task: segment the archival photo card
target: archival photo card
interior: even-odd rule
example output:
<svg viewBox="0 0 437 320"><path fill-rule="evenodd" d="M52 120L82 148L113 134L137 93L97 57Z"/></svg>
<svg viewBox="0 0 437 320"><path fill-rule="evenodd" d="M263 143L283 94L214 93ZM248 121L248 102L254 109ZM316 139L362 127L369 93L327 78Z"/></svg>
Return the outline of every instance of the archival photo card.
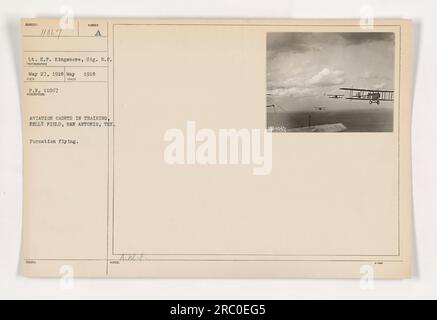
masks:
<svg viewBox="0 0 437 320"><path fill-rule="evenodd" d="M266 112L267 126L274 132L393 132L394 73L395 55L395 35L391 32L268 32L267 37L267 74Z"/></svg>
<svg viewBox="0 0 437 320"><path fill-rule="evenodd" d="M29 277L57 277L72 274L76 277L133 278L145 277L236 278L350 278L402 279L411 277L411 162L410 153L412 54L412 22L408 20L377 20L370 31L357 20L321 20L77 19L72 29L61 29L57 19L22 19L23 182L23 230L21 273Z"/></svg>

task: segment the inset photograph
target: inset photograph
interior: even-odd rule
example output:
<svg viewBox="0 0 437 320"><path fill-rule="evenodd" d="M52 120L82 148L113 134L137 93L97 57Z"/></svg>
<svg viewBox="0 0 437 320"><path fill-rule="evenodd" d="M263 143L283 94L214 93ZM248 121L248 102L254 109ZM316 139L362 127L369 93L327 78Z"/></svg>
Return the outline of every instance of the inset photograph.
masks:
<svg viewBox="0 0 437 320"><path fill-rule="evenodd" d="M314 33L300 32L269 32L267 36L267 76L266 111L267 127L274 132L389 132L393 131L395 41L394 33L376 32L331 33L321 32Z"/></svg>

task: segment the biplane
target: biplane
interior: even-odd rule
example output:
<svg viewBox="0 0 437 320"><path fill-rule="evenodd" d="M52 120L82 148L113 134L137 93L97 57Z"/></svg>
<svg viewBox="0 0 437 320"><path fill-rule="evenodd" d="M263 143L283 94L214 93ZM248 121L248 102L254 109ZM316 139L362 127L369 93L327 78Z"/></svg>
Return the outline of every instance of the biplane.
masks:
<svg viewBox="0 0 437 320"><path fill-rule="evenodd" d="M313 106L314 110L319 111L324 111L328 108L327 107L321 106L316 106L318 107L314 107Z"/></svg>
<svg viewBox="0 0 437 320"><path fill-rule="evenodd" d="M329 98L337 99L341 99L345 96L344 95L336 94L327 94L328 99Z"/></svg>
<svg viewBox="0 0 437 320"><path fill-rule="evenodd" d="M365 89L353 88L340 88L340 90L349 91L349 96L345 99L354 100L367 100L370 104L375 103L379 105L381 101L393 101L394 91L390 90Z"/></svg>
<svg viewBox="0 0 437 320"><path fill-rule="evenodd" d="M269 109L273 110L276 114L278 106L275 104L274 103L266 105L267 110L268 109Z"/></svg>

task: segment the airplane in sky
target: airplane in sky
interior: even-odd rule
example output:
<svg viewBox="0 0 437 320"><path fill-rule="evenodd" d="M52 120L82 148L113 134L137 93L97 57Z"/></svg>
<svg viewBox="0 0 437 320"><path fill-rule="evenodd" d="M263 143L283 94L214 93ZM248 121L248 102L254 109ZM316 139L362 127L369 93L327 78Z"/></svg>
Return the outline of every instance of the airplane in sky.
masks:
<svg viewBox="0 0 437 320"><path fill-rule="evenodd" d="M314 110L319 111L323 111L327 110L327 107L322 106L321 106L314 107Z"/></svg>
<svg viewBox="0 0 437 320"><path fill-rule="evenodd" d="M393 101L394 91L390 90L365 89L353 88L339 88L342 90L347 91L349 95L345 99L354 100L365 100L369 101L369 104L375 103L379 105L381 101Z"/></svg>
<svg viewBox="0 0 437 320"><path fill-rule="evenodd" d="M336 94L327 94L328 99L329 98L336 99L341 99L345 96L344 95Z"/></svg>

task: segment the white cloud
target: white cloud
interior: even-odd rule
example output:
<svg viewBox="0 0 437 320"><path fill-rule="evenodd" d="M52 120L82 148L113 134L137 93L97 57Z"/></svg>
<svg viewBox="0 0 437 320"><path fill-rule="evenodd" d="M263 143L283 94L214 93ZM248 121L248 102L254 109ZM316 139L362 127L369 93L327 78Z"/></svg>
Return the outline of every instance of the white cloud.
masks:
<svg viewBox="0 0 437 320"><path fill-rule="evenodd" d="M384 89L386 87L386 83L384 82L380 82L382 83L378 83L373 86L374 89Z"/></svg>
<svg viewBox="0 0 437 320"><path fill-rule="evenodd" d="M317 93L313 90L308 88L288 87L290 88L277 88L269 91L268 93L274 96L283 96L302 97L306 97L315 96L316 94Z"/></svg>
<svg viewBox="0 0 437 320"><path fill-rule="evenodd" d="M319 86L326 86L337 85L341 84L345 82L343 75L344 75L344 72L340 70L331 70L327 68L325 68L322 70L307 81L308 85Z"/></svg>
<svg viewBox="0 0 437 320"><path fill-rule="evenodd" d="M367 71L363 73L362 76L363 79L370 79L375 78L378 76L373 72Z"/></svg>

